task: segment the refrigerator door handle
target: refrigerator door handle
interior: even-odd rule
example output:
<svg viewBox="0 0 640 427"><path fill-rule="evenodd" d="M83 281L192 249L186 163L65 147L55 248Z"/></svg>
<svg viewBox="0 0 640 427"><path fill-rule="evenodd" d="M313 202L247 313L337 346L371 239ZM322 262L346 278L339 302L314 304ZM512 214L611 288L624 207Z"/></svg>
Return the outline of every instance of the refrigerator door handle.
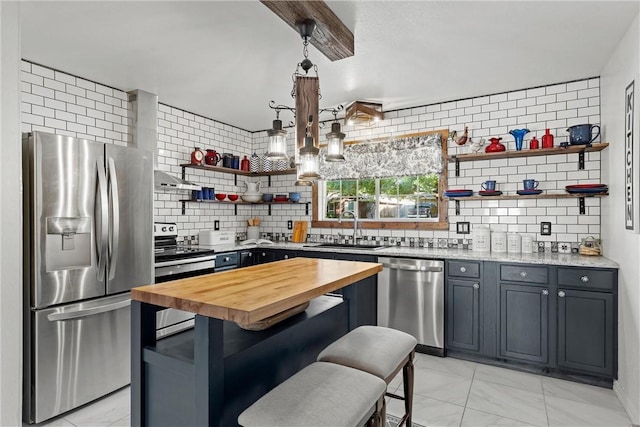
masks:
<svg viewBox="0 0 640 427"><path fill-rule="evenodd" d="M104 280L106 261L108 237L108 208L107 187L105 170L102 162L96 162L98 181L98 192L97 197L99 197L100 208L99 217L96 221L99 226L99 230L96 225L96 241L98 256L98 281L102 282Z"/></svg>
<svg viewBox="0 0 640 427"><path fill-rule="evenodd" d="M109 186L110 205L112 212L112 228L110 228L111 234L109 268L109 280L114 279L117 265L119 243L119 228L120 224L119 217L119 207L118 184L114 159L110 157L108 160Z"/></svg>
<svg viewBox="0 0 640 427"><path fill-rule="evenodd" d="M54 313L49 314L47 317L49 321L61 321L75 319L112 311L129 306L131 303L131 299L127 299L122 301L121 301L96 307L88 308L88 309L72 311L68 312Z"/></svg>

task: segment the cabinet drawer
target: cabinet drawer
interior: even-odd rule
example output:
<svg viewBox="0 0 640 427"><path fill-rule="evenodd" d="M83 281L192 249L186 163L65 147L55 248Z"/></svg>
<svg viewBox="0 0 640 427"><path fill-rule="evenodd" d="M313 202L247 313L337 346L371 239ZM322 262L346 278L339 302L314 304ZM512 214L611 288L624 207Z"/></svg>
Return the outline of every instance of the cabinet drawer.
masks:
<svg viewBox="0 0 640 427"><path fill-rule="evenodd" d="M614 288L615 272L610 270L601 270L585 268L558 268L558 285L579 288L591 288L613 290Z"/></svg>
<svg viewBox="0 0 640 427"><path fill-rule="evenodd" d="M471 278L480 278L480 262L456 261L449 261L448 266L448 275L453 276Z"/></svg>
<svg viewBox="0 0 640 427"><path fill-rule="evenodd" d="M547 267L539 267L524 265L500 265L500 278L505 281L520 282L535 283L546 284L548 281L548 271Z"/></svg>

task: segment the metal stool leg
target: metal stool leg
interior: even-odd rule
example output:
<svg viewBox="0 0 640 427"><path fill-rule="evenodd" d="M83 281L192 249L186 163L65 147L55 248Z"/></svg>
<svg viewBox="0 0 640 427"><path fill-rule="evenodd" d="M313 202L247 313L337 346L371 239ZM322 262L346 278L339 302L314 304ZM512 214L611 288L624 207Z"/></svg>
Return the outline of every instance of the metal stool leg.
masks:
<svg viewBox="0 0 640 427"><path fill-rule="evenodd" d="M414 379L414 364L413 366L414 351L409 355L409 359L403 368L403 378L404 394L405 412L406 416L405 425L407 427L412 427L412 413L413 401Z"/></svg>

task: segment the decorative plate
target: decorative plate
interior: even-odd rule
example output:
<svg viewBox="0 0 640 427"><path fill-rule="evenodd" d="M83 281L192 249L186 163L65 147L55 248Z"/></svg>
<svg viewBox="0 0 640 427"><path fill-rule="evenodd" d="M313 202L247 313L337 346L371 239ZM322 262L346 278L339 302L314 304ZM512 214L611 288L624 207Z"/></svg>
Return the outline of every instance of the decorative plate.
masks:
<svg viewBox="0 0 640 427"><path fill-rule="evenodd" d="M597 188L589 188L573 189L567 188L566 191L571 194L591 194L604 193L608 192L608 187L601 187Z"/></svg>
<svg viewBox="0 0 640 427"><path fill-rule="evenodd" d="M600 188L607 187L607 185L605 184L580 184L576 185L568 185L564 188L568 190L571 189L583 189Z"/></svg>
<svg viewBox="0 0 640 427"><path fill-rule="evenodd" d="M534 189L523 189L521 190L517 190L517 194L520 195L537 195L542 193L543 191L544 190Z"/></svg>
<svg viewBox="0 0 640 427"><path fill-rule="evenodd" d="M466 197L474 195L472 190L465 190L464 192L460 191L457 191L452 193L448 191L445 191L444 195L447 197Z"/></svg>
<svg viewBox="0 0 640 427"><path fill-rule="evenodd" d="M495 190L491 191L487 190L488 191L479 191L478 194L482 196L498 196L502 194L502 191Z"/></svg>

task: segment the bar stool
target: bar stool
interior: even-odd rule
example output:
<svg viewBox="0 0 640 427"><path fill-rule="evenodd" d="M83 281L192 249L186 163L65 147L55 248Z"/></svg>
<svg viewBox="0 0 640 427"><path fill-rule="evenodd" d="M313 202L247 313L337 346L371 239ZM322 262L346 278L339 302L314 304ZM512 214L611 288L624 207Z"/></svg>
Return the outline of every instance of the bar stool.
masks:
<svg viewBox="0 0 640 427"><path fill-rule="evenodd" d="M351 331L324 349L317 358L317 362L329 362L361 370L376 376L389 384L399 371L403 369L403 379L404 397L389 392L385 394L393 398L404 400L405 408L405 413L398 425L404 422L406 426L412 426L412 416L414 373L413 362L417 340L412 336L404 332L384 327L374 326L361 326Z"/></svg>
<svg viewBox="0 0 640 427"><path fill-rule="evenodd" d="M347 427L360 426L385 427L385 398L386 385L384 381L362 371L330 363L315 362L301 370L266 394L239 415L238 422L242 427L298 427L303 426L326 427Z"/></svg>

